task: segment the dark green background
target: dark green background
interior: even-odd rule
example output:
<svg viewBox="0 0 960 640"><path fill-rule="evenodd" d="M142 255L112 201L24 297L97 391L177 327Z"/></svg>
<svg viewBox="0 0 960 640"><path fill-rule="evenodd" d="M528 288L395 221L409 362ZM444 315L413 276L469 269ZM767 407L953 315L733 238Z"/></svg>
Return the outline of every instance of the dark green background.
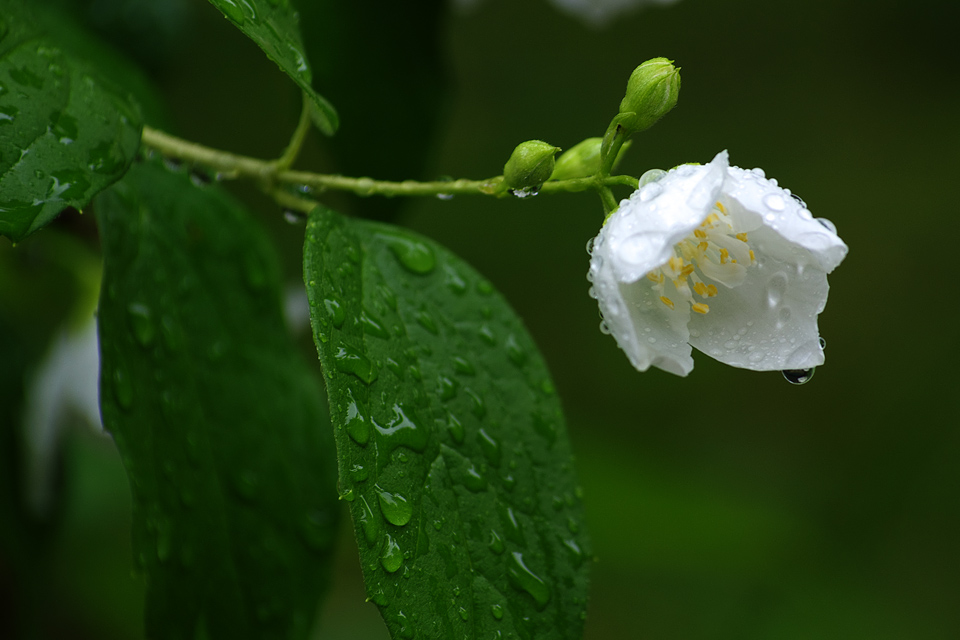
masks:
<svg viewBox="0 0 960 640"><path fill-rule="evenodd" d="M596 233L602 218L598 199L588 194L496 202L478 198L391 202L334 197L329 202L351 213L391 218L441 242L485 274L510 300L543 350L566 408L597 556L587 630L588 639L949 638L960 636L960 390L958 370L957 207L949 198L958 181L960 61L954 45L960 7L950 0L781 0L689 0L633 13L603 30L590 28L539 0L485 0L475 11L418 16L436 3L337 2L355 29L311 28L331 48L350 46L349 54L314 62L317 89L340 109L342 125L335 144L313 134L298 167L386 176L402 168L411 177L496 175L517 141L536 137L565 148L602 132L618 105L630 71L647 57L668 56L682 66L683 88L677 109L636 141L622 168L627 174L709 159L725 148L738 166L758 166L805 199L814 214L834 220L851 253L831 279L831 299L820 323L828 362L807 386L791 387L779 375L733 370L700 356L689 379L633 371L612 340L599 332L596 303L587 296L585 241ZM209 5L170 1L160 17L140 27L134 17L151 3L117 0L129 13L100 26L148 67L168 103L175 132L207 144L263 157L279 154L297 118L299 96L288 79ZM65 449L63 512L34 587L50 596L55 630L86 638L139 638L138 582L130 577L129 492L110 443L73 431ZM356 556L346 528L334 593L323 609L322 638L359 640L386 636L373 605L364 604ZM234 190L261 211L285 257L288 280L297 280L303 228L284 224L275 206L243 186ZM439 28L436 61L417 24ZM40 251L50 231L25 241L16 251ZM322 19L327 3L303 7L305 18ZM74 232L76 214L67 213L57 226ZM21 586L3 583L1 601Z"/></svg>

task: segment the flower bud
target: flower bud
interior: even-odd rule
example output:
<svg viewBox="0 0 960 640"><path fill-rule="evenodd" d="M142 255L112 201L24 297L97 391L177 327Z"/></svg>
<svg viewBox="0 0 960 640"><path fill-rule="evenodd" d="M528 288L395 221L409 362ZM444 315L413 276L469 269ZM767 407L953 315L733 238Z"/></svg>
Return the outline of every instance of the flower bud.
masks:
<svg viewBox="0 0 960 640"><path fill-rule="evenodd" d="M620 114L634 114L625 118L620 124L630 134L642 131L650 127L676 105L681 83L679 71L667 58L654 58L639 65L630 76L625 96L620 105Z"/></svg>
<svg viewBox="0 0 960 640"><path fill-rule="evenodd" d="M531 140L519 144L514 150L504 167L504 180L511 189L537 189L544 182L549 179L554 170L555 164L554 155L562 149L539 140Z"/></svg>
<svg viewBox="0 0 960 640"><path fill-rule="evenodd" d="M556 161L556 165L550 179L555 180L561 180L581 178L595 175L600 170L602 138L594 137L585 139L560 155ZM621 147L614 165L618 163L630 145L629 140Z"/></svg>

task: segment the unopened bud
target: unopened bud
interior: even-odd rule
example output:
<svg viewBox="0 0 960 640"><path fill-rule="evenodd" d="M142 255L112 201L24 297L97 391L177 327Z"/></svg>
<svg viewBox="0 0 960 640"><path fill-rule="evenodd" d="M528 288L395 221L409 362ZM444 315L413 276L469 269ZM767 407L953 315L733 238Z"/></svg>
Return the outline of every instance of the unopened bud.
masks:
<svg viewBox="0 0 960 640"><path fill-rule="evenodd" d="M654 58L639 65L630 76L625 96L620 105L620 113L626 116L620 125L630 134L642 131L650 127L676 105L681 83L679 71L667 58Z"/></svg>
<svg viewBox="0 0 960 640"><path fill-rule="evenodd" d="M514 150L504 167L504 180L510 188L515 189L537 188L549 179L554 170L555 164L554 155L562 149L539 140L531 140L519 144Z"/></svg>

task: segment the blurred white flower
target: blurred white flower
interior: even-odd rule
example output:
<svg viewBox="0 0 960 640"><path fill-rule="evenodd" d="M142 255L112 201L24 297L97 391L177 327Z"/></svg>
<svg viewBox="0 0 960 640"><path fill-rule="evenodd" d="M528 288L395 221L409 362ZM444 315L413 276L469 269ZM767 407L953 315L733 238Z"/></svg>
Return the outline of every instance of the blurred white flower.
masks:
<svg viewBox="0 0 960 640"><path fill-rule="evenodd" d="M102 432L98 394L99 370L99 350L95 318L91 316L78 330L66 327L54 338L48 352L29 382L23 422L25 455L25 489L27 502L36 514L47 514L53 498L53 485L60 442L61 429L72 415L98 432Z"/></svg>
<svg viewBox="0 0 960 640"><path fill-rule="evenodd" d="M707 165L683 165L666 173L661 172L631 195L608 220L593 243L588 279L594 283L590 294L597 298L604 318L601 328L612 334L635 368L645 372L651 365L682 376L693 370L691 346L729 365L760 371L808 369L824 363L816 318L826 304L828 289L827 276L844 258L848 250L829 221L812 217L805 204L758 169L746 170L729 166L725 150Z"/></svg>
<svg viewBox="0 0 960 640"><path fill-rule="evenodd" d="M678 0L550 0L559 10L579 18L595 27L604 26L617 16L634 10L647 5L668 5L674 3ZM480 0L454 0L454 4L461 9L473 9L476 5L480 4Z"/></svg>

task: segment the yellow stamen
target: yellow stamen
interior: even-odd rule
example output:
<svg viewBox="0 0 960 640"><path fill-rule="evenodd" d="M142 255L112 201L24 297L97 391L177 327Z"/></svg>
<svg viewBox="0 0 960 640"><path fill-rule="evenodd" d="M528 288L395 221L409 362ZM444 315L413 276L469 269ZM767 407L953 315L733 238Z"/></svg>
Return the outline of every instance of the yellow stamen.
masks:
<svg viewBox="0 0 960 640"><path fill-rule="evenodd" d="M688 264L683 267L680 273L681 277L686 277L690 275L694 272L695 268L694 264Z"/></svg>
<svg viewBox="0 0 960 640"><path fill-rule="evenodd" d="M746 232L736 233L735 236L736 238L743 242L748 242L748 235Z"/></svg>
<svg viewBox="0 0 960 640"><path fill-rule="evenodd" d="M726 264L726 263L729 258L729 252L726 248L721 248L720 251L720 263L721 265Z"/></svg>
<svg viewBox="0 0 960 640"><path fill-rule="evenodd" d="M675 306L672 300L664 296L660 296L660 301L672 310Z"/></svg>
<svg viewBox="0 0 960 640"><path fill-rule="evenodd" d="M675 272L679 272L683 269L684 265L684 259L674 256L669 259L668 263L670 268Z"/></svg>
<svg viewBox="0 0 960 640"><path fill-rule="evenodd" d="M694 284L694 290L699 296L703 297L707 295L707 286L702 282L698 282Z"/></svg>
<svg viewBox="0 0 960 640"><path fill-rule="evenodd" d="M716 286L712 284L708 284L707 287L708 293L708 297L712 297L717 295L718 294L718 290Z"/></svg>
<svg viewBox="0 0 960 640"><path fill-rule="evenodd" d="M724 206L721 202L717 201L716 204L716 208L720 210L722 213L726 214L727 212Z"/></svg>
<svg viewBox="0 0 960 640"><path fill-rule="evenodd" d="M694 229L694 234L697 238L704 239L708 236L707 235L702 229Z"/></svg>
<svg viewBox="0 0 960 640"><path fill-rule="evenodd" d="M755 259L755 255L753 250L749 250L749 255L751 262L753 262L757 259Z"/></svg>
<svg viewBox="0 0 960 640"><path fill-rule="evenodd" d="M702 303L696 303L691 306L693 311L697 313L704 314L708 313L709 309L709 305Z"/></svg>
<svg viewBox="0 0 960 640"><path fill-rule="evenodd" d="M662 274L660 275L654 272L650 272L646 274L646 278L655 283L659 283L662 276Z"/></svg>
<svg viewBox="0 0 960 640"><path fill-rule="evenodd" d="M708 243L706 242L699 242L697 246L698 249L705 252L708 248Z"/></svg>

